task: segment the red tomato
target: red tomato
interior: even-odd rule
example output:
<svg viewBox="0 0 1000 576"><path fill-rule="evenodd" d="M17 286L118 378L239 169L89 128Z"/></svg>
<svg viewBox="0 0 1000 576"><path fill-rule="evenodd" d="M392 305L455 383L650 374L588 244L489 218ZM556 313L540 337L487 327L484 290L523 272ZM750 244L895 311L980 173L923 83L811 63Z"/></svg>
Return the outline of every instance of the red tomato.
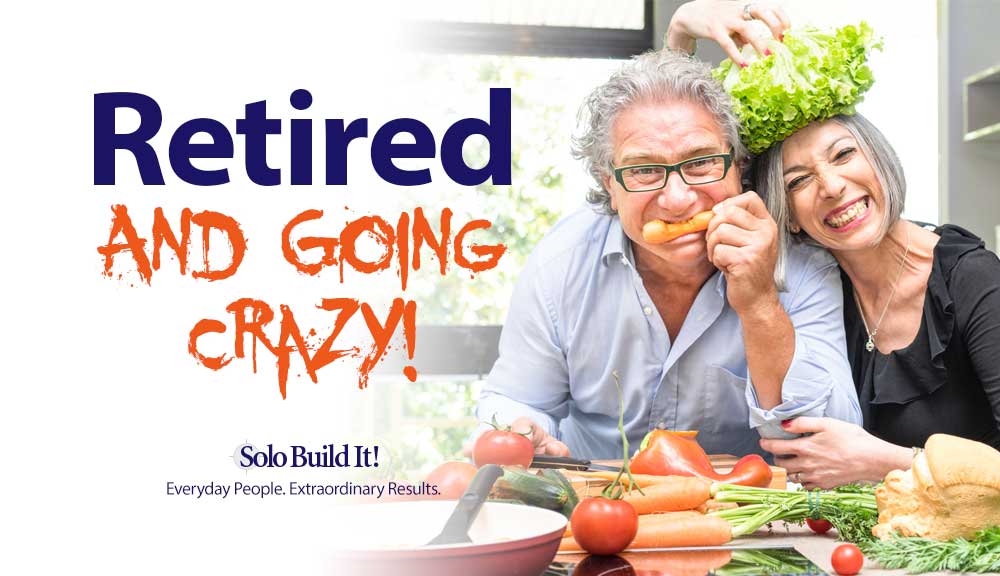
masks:
<svg viewBox="0 0 1000 576"><path fill-rule="evenodd" d="M436 498L449 499L459 499L471 482L477 471L476 467L470 463L459 461L448 461L435 468L426 478L427 483L438 488L439 494Z"/></svg>
<svg viewBox="0 0 1000 576"><path fill-rule="evenodd" d="M812 531L817 534L824 534L832 528L832 524L828 521L823 519L813 519L809 518L805 520L807 524Z"/></svg>
<svg viewBox="0 0 1000 576"><path fill-rule="evenodd" d="M625 549L636 536L638 529L638 515L631 504L623 500L613 500L602 497L591 497L581 501L573 511L570 522L573 537L582 548L593 554L604 555L615 554Z"/></svg>
<svg viewBox="0 0 1000 576"><path fill-rule="evenodd" d="M526 468L530 466L534 453L534 448L530 439L523 435L509 430L496 429L487 431L480 435L473 446L473 459L477 468L486 464L509 465L517 465Z"/></svg>
<svg viewBox="0 0 1000 576"><path fill-rule="evenodd" d="M853 544L843 544L834 549L831 558L831 563L834 571L843 576L851 576L858 573L861 569L864 563L864 556L858 547Z"/></svg>

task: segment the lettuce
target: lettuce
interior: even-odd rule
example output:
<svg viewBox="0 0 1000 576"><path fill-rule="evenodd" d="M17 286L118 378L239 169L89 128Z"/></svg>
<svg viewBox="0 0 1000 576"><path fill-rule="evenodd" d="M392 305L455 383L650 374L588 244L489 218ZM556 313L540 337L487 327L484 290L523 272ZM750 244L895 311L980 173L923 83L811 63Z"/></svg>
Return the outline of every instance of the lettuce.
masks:
<svg viewBox="0 0 1000 576"><path fill-rule="evenodd" d="M768 45L772 55L760 58L749 44L744 47L743 57L751 64L742 69L727 58L712 73L733 99L734 109L742 124L741 136L751 153L757 154L815 120L826 119L839 114L854 114L856 105L875 81L867 62L870 51L882 48L882 40L875 37L872 28L864 21L857 26L847 25L831 33L809 27L786 30L783 43L771 38Z"/></svg>

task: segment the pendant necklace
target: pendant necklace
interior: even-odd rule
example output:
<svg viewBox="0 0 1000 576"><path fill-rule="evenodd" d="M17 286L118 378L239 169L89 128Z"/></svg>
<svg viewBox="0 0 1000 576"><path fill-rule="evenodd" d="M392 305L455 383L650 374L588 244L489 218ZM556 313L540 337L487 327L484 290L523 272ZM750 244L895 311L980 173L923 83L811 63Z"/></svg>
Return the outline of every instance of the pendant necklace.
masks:
<svg viewBox="0 0 1000 576"><path fill-rule="evenodd" d="M902 273L905 268L910 247L910 232L908 228L905 250L896 280L892 287L889 297L873 330L869 329L856 289L852 291L866 332L868 337L865 347L866 351L873 352L875 348L875 344L874 339L887 312L899 283Z"/></svg>

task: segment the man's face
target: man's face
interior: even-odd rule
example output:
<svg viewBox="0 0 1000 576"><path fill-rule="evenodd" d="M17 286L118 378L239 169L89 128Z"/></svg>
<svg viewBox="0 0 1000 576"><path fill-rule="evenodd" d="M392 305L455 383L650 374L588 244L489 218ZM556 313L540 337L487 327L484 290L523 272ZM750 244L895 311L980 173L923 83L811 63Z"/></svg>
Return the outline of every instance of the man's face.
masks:
<svg viewBox="0 0 1000 576"><path fill-rule="evenodd" d="M719 125L708 111L700 105L681 101L635 103L619 115L612 126L611 135L613 150L612 161L615 167L651 163L674 164L696 157L729 152L730 148ZM677 171L670 173L666 184L661 190L642 192L627 192L610 173L605 180L605 186L611 195L611 205L618 212L624 231L640 252L650 252L657 257L679 263L707 260L705 232L692 233L662 244L651 244L644 241L641 231L644 224L655 219L671 222L685 221L700 211L710 210L716 203L741 193L739 168L733 165L724 179L713 183L693 186L684 183Z"/></svg>

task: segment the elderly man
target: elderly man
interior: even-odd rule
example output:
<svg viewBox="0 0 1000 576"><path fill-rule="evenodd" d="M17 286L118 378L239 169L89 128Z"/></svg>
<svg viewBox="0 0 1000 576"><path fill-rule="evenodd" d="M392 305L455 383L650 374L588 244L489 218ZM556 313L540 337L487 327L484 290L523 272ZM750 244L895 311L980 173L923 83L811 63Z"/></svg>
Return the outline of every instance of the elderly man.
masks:
<svg viewBox="0 0 1000 576"><path fill-rule="evenodd" d="M709 453L760 454L759 437L782 436L781 421L800 415L826 415L860 423L860 413L845 353L841 283L835 261L825 252L805 245L790 248L784 291L775 286L776 226L756 193L741 193L741 167L746 155L726 93L710 78L707 66L681 54L665 51L639 55L590 95L585 105L585 131L575 142L575 154L584 160L597 185L587 197L592 207L570 215L554 227L533 252L516 287L501 338L500 355L483 390L477 410L478 419L511 423L530 434L537 452L593 458L620 458L619 405L613 374L620 378L625 431L633 447L653 428L698 430L698 440ZM656 244L644 239L642 229L648 221L682 222L703 211L714 211L707 229Z"/></svg>

